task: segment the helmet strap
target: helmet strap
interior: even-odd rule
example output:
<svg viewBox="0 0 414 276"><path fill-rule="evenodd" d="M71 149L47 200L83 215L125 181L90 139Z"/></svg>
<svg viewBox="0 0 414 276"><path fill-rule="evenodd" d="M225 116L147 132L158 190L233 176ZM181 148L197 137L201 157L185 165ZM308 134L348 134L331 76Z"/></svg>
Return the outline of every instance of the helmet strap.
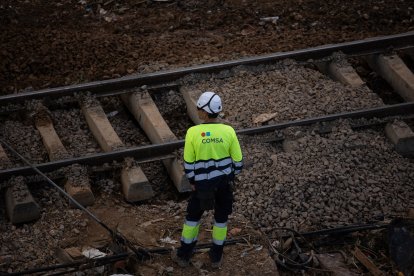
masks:
<svg viewBox="0 0 414 276"><path fill-rule="evenodd" d="M217 94L215 92L211 97L207 103L200 107L198 108L202 109L207 106L208 106L208 107L212 113L212 114L216 114L216 112L215 112L211 109L210 104L212 100Z"/></svg>

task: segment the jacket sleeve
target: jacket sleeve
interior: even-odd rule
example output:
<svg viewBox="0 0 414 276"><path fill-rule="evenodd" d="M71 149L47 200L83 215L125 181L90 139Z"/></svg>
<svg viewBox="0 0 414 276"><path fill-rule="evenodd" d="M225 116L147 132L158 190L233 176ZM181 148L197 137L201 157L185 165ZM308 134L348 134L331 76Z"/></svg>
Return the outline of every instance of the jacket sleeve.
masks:
<svg viewBox="0 0 414 276"><path fill-rule="evenodd" d="M186 176L191 184L192 183L193 183L195 179L195 150L192 139L192 137L190 129L189 129L186 134L184 148L184 167Z"/></svg>
<svg viewBox="0 0 414 276"><path fill-rule="evenodd" d="M232 143L230 147L230 154L233 161L233 164L234 174L239 174L241 171L243 167L243 158L239 141L235 132L233 134L233 139Z"/></svg>

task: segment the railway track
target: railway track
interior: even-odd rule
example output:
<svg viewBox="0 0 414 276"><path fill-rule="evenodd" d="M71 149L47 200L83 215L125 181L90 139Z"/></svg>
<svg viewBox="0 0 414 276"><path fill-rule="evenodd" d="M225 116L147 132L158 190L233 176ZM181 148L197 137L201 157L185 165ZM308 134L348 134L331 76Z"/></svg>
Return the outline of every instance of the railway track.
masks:
<svg viewBox="0 0 414 276"><path fill-rule="evenodd" d="M0 178L5 191L7 214L12 223L19 224L39 218L41 208L30 192L28 178L20 177L34 175L33 168L21 163L12 152L16 149L40 170L64 179L63 186L70 195L85 206L94 204L95 198L89 167L97 171L117 170L123 195L128 203L149 200L159 193L159 184L166 181L181 193L190 191L180 160L185 131L190 125L200 123L196 115L195 102L199 93L210 89L218 92L226 104L223 119L236 127L245 153L246 171L238 180L236 212L247 210L245 215L266 231L270 231L273 224L294 228L360 221L381 212L387 215L397 214L409 206L414 175L414 168L410 159L400 156L413 154L414 133L410 129L414 107L414 75L395 51L409 55L413 50L414 32L404 34L264 56L110 80L10 95L0 96L0 104L3 110ZM387 106L379 96L373 93L346 59L360 59L375 72L386 80L404 102ZM32 133L29 139L23 138L25 131L14 131L19 127ZM394 160L393 165L382 174L389 158ZM398 179L393 179L392 174L398 172ZM389 181L394 185L392 189L386 186ZM28 115L22 119L16 113ZM26 148L33 152L20 152ZM303 171L294 176L298 169Z"/></svg>

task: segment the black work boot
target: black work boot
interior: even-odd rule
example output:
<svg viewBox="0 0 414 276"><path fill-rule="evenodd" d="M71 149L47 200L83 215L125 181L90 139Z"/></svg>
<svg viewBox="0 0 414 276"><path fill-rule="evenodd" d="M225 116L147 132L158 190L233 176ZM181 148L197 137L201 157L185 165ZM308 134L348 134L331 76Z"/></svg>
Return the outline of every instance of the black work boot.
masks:
<svg viewBox="0 0 414 276"><path fill-rule="evenodd" d="M213 247L210 249L209 254L212 268L218 268L221 266L223 258L223 245L219 245L213 244Z"/></svg>
<svg viewBox="0 0 414 276"><path fill-rule="evenodd" d="M177 249L174 248L171 253L171 259L181 267L188 267L190 263L190 262L189 258L188 260L180 257L177 255Z"/></svg>
<svg viewBox="0 0 414 276"><path fill-rule="evenodd" d="M187 244L181 241L181 245L177 250L173 250L171 257L179 266L184 267L188 266L190 264L190 260L193 254L196 243L196 241L190 244Z"/></svg>

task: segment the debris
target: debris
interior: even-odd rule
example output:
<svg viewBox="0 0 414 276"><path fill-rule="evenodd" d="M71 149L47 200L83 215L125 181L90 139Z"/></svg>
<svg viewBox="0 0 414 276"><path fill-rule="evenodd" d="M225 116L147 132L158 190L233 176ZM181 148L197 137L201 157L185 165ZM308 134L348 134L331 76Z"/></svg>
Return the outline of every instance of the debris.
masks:
<svg viewBox="0 0 414 276"><path fill-rule="evenodd" d="M255 244L250 247L246 249L241 253L240 257L244 257L248 255L250 251L259 251L263 249L263 246L258 244Z"/></svg>
<svg viewBox="0 0 414 276"><path fill-rule="evenodd" d="M83 259L83 258L82 254L83 255L80 250L79 248L73 247L69 247L71 248L66 248L65 251L73 260L78 260Z"/></svg>
<svg viewBox="0 0 414 276"><path fill-rule="evenodd" d="M261 21L266 22L271 22L272 24L276 24L280 17L279 16L276 16L272 17L266 17L260 18Z"/></svg>
<svg viewBox="0 0 414 276"><path fill-rule="evenodd" d="M285 251L291 248L291 246L293 242L293 238L291 237L289 238L284 242L283 247L282 247L284 251Z"/></svg>
<svg viewBox="0 0 414 276"><path fill-rule="evenodd" d="M97 249L93 248L87 248L83 250L82 253L85 257L92 259L104 257L106 256L106 254ZM105 267L106 266L100 266L93 269L98 273L102 275L104 273Z"/></svg>
<svg viewBox="0 0 414 276"><path fill-rule="evenodd" d="M66 263L73 262L74 260L69 254L66 250L67 249L57 248L55 252L55 258L61 262L62 263Z"/></svg>
<svg viewBox="0 0 414 276"><path fill-rule="evenodd" d="M98 11L99 15L102 16L103 19L107 22L112 22L117 20L117 18L115 14L111 13L110 13L106 10L102 8L99 8Z"/></svg>
<svg viewBox="0 0 414 276"><path fill-rule="evenodd" d="M105 9L101 8L99 10L99 14L102 15L106 15L108 13Z"/></svg>
<svg viewBox="0 0 414 276"><path fill-rule="evenodd" d="M106 255L106 254L97 249L93 248L87 248L83 250L82 253L85 257L93 259L94 258L98 258L105 257Z"/></svg>
<svg viewBox="0 0 414 276"><path fill-rule="evenodd" d="M230 230L229 233L234 236L239 234L242 230L241 228L234 228Z"/></svg>
<svg viewBox="0 0 414 276"><path fill-rule="evenodd" d="M383 272L379 270L371 260L357 247L355 247L354 255L356 259L368 269L372 275L376 276L379 275L383 275Z"/></svg>
<svg viewBox="0 0 414 276"><path fill-rule="evenodd" d="M170 237L165 237L167 238L162 238L161 237L160 242L171 244L175 244L179 241L171 239Z"/></svg>
<svg viewBox="0 0 414 276"><path fill-rule="evenodd" d="M264 113L257 116L253 119L253 123L255 124L262 123L266 122L274 118L279 114L277 113Z"/></svg>
<svg viewBox="0 0 414 276"><path fill-rule="evenodd" d="M243 251L240 256L242 258L248 255L248 252L247 251Z"/></svg>
<svg viewBox="0 0 414 276"><path fill-rule="evenodd" d="M165 219L163 218L160 218L156 219L142 223L140 226L142 227L146 227L152 224L153 223L157 222L162 221Z"/></svg>
<svg viewBox="0 0 414 276"><path fill-rule="evenodd" d="M115 111L109 112L107 115L108 118L110 118L115 116L119 113L116 109Z"/></svg>
<svg viewBox="0 0 414 276"><path fill-rule="evenodd" d="M275 248L279 248L280 244L280 241L276 240L272 242L271 245Z"/></svg>

